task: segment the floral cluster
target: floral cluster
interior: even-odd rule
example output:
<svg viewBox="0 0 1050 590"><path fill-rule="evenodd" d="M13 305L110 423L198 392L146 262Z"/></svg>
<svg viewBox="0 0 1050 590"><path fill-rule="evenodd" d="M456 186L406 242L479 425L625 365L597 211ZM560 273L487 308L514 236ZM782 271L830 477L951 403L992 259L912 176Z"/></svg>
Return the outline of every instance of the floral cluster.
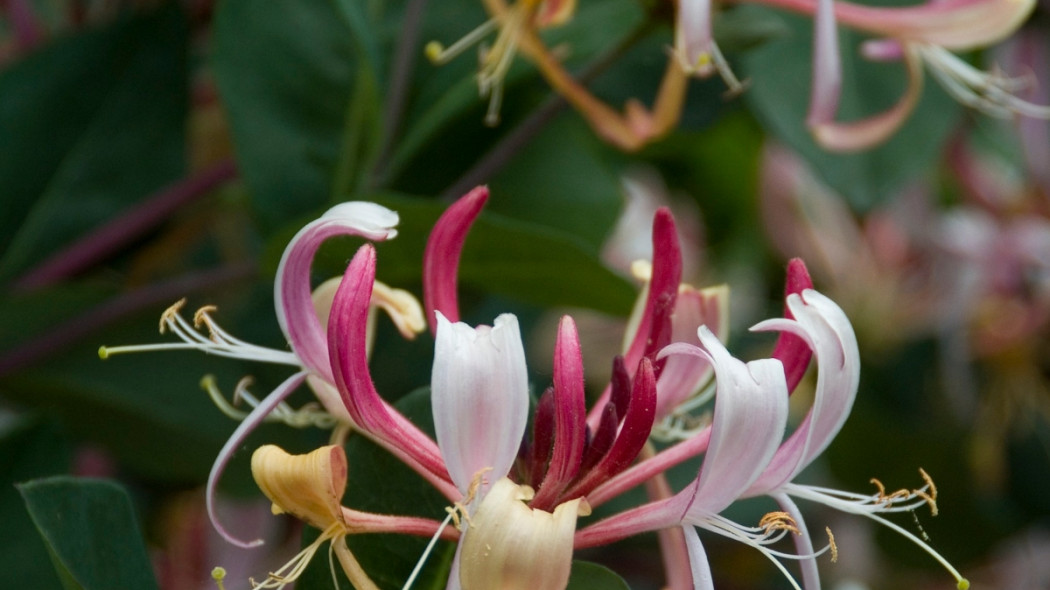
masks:
<svg viewBox="0 0 1050 590"><path fill-rule="evenodd" d="M981 71L952 52L976 50L996 43L1013 34L1033 11L1036 0L931 0L915 6L875 7L839 0L756 0L758 4L812 16L814 25L811 96L806 123L816 141L829 151L859 151L886 141L907 119L921 96L924 68L958 102L996 117L1024 116L1050 118L1050 106L1033 104L1020 96L1033 82L1028 77ZM503 94L503 80L517 50L526 56L554 89L573 105L601 137L624 150L635 150L671 131L680 118L689 76L708 77L717 73L725 82L731 95L746 89L717 44L713 25L719 13L718 3L707 0L675 0L674 43L658 93L651 110L632 98L621 114L593 95L565 69L554 52L545 45L539 34L545 28L559 26L573 17L575 0L483 0L491 19L447 49L435 41L427 46L427 54L436 64L448 61L495 30L499 31L494 45L482 47L478 83L481 94L491 99L486 122L496 123ZM874 37L861 47L862 56L873 61L902 61L907 73L908 88L896 104L883 112L850 122L837 121L842 75L838 27L842 25Z"/></svg>
<svg viewBox="0 0 1050 590"><path fill-rule="evenodd" d="M528 433L530 399L524 349L516 316L498 315L489 327L460 323L456 281L460 256L470 228L488 199L488 189L479 186L451 206L434 226L424 256L424 304L375 280L377 254L371 243L358 249L343 275L312 291L309 268L320 244L334 235L357 235L376 242L395 237L398 214L372 202L339 204L296 234L280 262L275 290L278 320L292 351L269 350L243 342L221 330L205 307L189 323L175 306L162 317L162 330L172 330L182 343L102 349L103 356L142 349L191 348L219 355L286 364L297 369L283 384L254 404L217 458L207 488L209 512L217 529L233 544L252 546L224 528L213 505L215 486L231 455L263 419L340 425L370 439L412 468L449 501L445 520L361 512L341 505L347 478L347 460L340 443L297 457L271 445L258 449L251 460L254 477L277 511L290 513L323 532L314 544L255 587L281 587L295 580L318 548L328 540L344 572L358 590L377 587L346 546L346 536L386 531L457 542L448 588L564 588L568 582L574 549L604 545L651 530L659 533L669 588L713 588L712 575L699 530L737 540L763 553L799 589L784 560L799 561L802 588L820 588L817 557L839 551L829 528L826 542L816 540L795 500L815 502L840 511L866 516L903 534L939 560L963 589L969 583L924 541L880 515L928 506L936 514L937 487L924 471L922 487L888 492L877 479L875 493L853 493L801 484L794 479L829 446L850 413L859 384L859 353L851 323L836 303L814 290L803 262L792 260L787 273L784 317L763 321L751 329L780 333L771 357L743 363L726 350L726 288L700 290L681 283L682 259L674 217L663 208L653 218L651 274L629 323L622 355L615 357L607 387L588 412L586 405L580 340L572 317L560 319L554 351L553 382L538 400ZM436 340L430 395L436 436L430 437L378 395L368 370L370 333L377 307L386 310L407 337L429 328ZM812 361L818 366L814 400L805 419L788 433L788 401ZM740 498L770 497L777 508L750 527L721 515ZM642 484L647 502L595 522L585 520L594 508ZM703 455L694 480L677 491L663 477L667 469ZM305 381L328 412L287 407L284 399ZM709 421L684 421L686 410L713 404ZM658 452L649 440L657 427L674 441ZM794 554L773 547L785 536L794 540Z"/></svg>

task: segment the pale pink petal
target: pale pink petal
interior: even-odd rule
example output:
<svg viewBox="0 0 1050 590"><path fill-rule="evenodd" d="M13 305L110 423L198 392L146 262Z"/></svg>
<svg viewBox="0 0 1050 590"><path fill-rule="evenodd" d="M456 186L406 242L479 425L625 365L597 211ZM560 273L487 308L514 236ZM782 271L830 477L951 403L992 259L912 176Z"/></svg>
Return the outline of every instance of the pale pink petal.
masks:
<svg viewBox="0 0 1050 590"><path fill-rule="evenodd" d="M899 7L884 7L866 6L844 2L836 2L836 15L839 21L852 27L877 34L909 41L921 41L954 50L972 49L992 44L1002 40L1018 29L1035 7L1035 0L934 0L918 5ZM806 5L815 0L806 0Z"/></svg>
<svg viewBox="0 0 1050 590"><path fill-rule="evenodd" d="M683 342L698 346L697 329L704 324L721 339L728 337L728 287L722 286L700 290L684 285L679 290L672 318L672 342ZM708 382L714 372L705 358L689 355L675 355L667 357L657 384L658 394L656 412L656 420L662 419L695 394Z"/></svg>
<svg viewBox="0 0 1050 590"><path fill-rule="evenodd" d="M678 343L665 349L664 354L684 353L705 355L715 368L717 388L709 447L694 486L685 489L681 495L692 495L684 518L685 523L700 524L711 515L719 513L739 497L762 473L777 449L786 426L788 399L782 364L774 359L761 359L746 364L732 357L710 331L702 327L699 331L702 349Z"/></svg>
<svg viewBox="0 0 1050 590"><path fill-rule="evenodd" d="M841 90L842 73L833 0L817 0L817 6L814 18L814 38L813 67L810 102L806 123L811 127L833 121L838 109Z"/></svg>
<svg viewBox="0 0 1050 590"><path fill-rule="evenodd" d="M711 15L711 0L678 0L678 12L675 25L675 51L683 62L687 71L697 71L705 73L711 70L710 59L710 51L712 42Z"/></svg>
<svg viewBox="0 0 1050 590"><path fill-rule="evenodd" d="M914 109L921 94L922 84L922 66L921 61L914 49L906 48L904 53L906 70L908 74L908 85L904 95L893 107L881 113L857 121L847 122L828 121L811 125L810 129L817 143L828 150L842 152L852 152L864 150L887 140L903 123Z"/></svg>
<svg viewBox="0 0 1050 590"><path fill-rule="evenodd" d="M463 323L451 323L438 311L434 362L432 376L432 403L437 441L452 480L465 495L475 475L486 469L484 480L491 483L507 475L517 455L526 425L529 405L528 384L524 352L517 320L512 314L503 314L496 318L493 327L483 326L473 328ZM487 484L478 495L483 497Z"/></svg>
<svg viewBox="0 0 1050 590"><path fill-rule="evenodd" d="M805 590L821 590L819 572L813 550L812 539L807 527L802 513L787 494L776 494L774 498L780 506L782 510L790 515L800 533L791 536L796 548L796 554L800 557L799 564L802 574L803 586Z"/></svg>
<svg viewBox="0 0 1050 590"><path fill-rule="evenodd" d="M787 302L796 320L778 319L768 320L753 327L755 331L779 330L789 331L806 340L815 352L818 368L818 377L814 402L809 414L778 450L769 467L747 492L748 496L765 494L791 480L827 447L841 428L849 414L858 389L860 364L857 342L849 320L838 306L828 298L813 290L806 290L800 295L790 295Z"/></svg>
<svg viewBox="0 0 1050 590"><path fill-rule="evenodd" d="M293 238L285 250L278 267L274 294L278 321L281 329L303 366L331 381L332 377L324 328L317 317L311 297L312 290L310 268L315 254L322 243L330 237L341 235L356 235L375 241L390 239L397 235L395 227L399 220L396 213L375 203L365 202L347 202L333 207L321 217L302 228Z"/></svg>
<svg viewBox="0 0 1050 590"><path fill-rule="evenodd" d="M695 527L685 524L682 528L684 532L690 563L694 590L714 590L714 585L709 563L706 553Z"/></svg>
<svg viewBox="0 0 1050 590"><path fill-rule="evenodd" d="M451 322L459 321L457 289L457 275L461 252L470 228L480 213L489 196L488 187L479 185L458 200L442 214L431 231L424 254L423 271L424 300L428 322L432 332L436 332L435 311L439 311Z"/></svg>
<svg viewBox="0 0 1050 590"><path fill-rule="evenodd" d="M246 548L256 547L264 543L260 538L247 542L239 540L226 530L220 522L215 507L215 496L218 482L228 463L250 433L283 401L300 385L306 376L306 372L298 372L289 377L259 403L240 423L220 450L212 467L206 485L206 509L215 530L228 542L239 547Z"/></svg>

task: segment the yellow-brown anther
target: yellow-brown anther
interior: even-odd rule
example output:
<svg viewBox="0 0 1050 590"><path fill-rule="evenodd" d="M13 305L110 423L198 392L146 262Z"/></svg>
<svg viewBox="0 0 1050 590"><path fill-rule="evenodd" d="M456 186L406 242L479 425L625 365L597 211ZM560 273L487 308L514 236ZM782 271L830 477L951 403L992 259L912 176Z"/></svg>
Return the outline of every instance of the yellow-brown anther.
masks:
<svg viewBox="0 0 1050 590"><path fill-rule="evenodd" d="M256 483L273 504L273 514L289 513L313 526L326 531L335 521L347 526L343 519L341 502L345 490L347 474L347 461L343 449L338 446L326 446L304 455L292 455L273 445L266 445L256 450L252 457L252 472Z"/></svg>
<svg viewBox="0 0 1050 590"><path fill-rule="evenodd" d="M835 539L830 527L826 527L826 532L828 536L831 555L831 559L832 563L836 563L838 558L838 549L836 544Z"/></svg>
<svg viewBox="0 0 1050 590"><path fill-rule="evenodd" d="M181 309L186 304L186 299L183 298L178 301L167 308L165 310L161 315L159 322L159 332L162 334L166 333L169 323L173 321L174 317L178 315Z"/></svg>
<svg viewBox="0 0 1050 590"><path fill-rule="evenodd" d="M801 534L796 522L787 512L779 511L776 511L765 514L759 522L759 526L764 529L765 533L768 535L774 531L783 530L789 531L795 534Z"/></svg>

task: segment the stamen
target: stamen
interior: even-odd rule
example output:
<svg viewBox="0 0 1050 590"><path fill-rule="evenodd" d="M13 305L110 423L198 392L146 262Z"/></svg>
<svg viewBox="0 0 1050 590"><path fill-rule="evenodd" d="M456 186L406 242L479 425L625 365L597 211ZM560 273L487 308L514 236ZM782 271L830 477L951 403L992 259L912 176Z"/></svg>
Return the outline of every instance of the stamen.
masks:
<svg viewBox="0 0 1050 590"><path fill-rule="evenodd" d="M865 516L895 531L910 540L925 551L939 563L956 579L958 589L963 590L969 589L969 583L945 558L932 548L928 542L918 537L902 527L882 517L878 513L912 511L924 504L930 505L932 512L935 508L936 487L932 485L932 480L924 471L920 471L926 483L926 487L918 490L899 490L887 495L883 483L874 477L871 481L878 489L876 494L867 496L823 488L793 484L786 484L785 491L790 495L808 499L841 511ZM899 504L899 500L905 500L906 504ZM914 498L919 500L914 502L907 502ZM901 491L905 493L906 498L900 495Z"/></svg>
<svg viewBox="0 0 1050 590"><path fill-rule="evenodd" d="M721 77L728 87L725 97L729 98L737 96L745 90L747 85L746 82L742 82L736 77L729 64L721 52L716 43L711 43L711 53L714 64Z"/></svg>
<svg viewBox="0 0 1050 590"><path fill-rule="evenodd" d="M336 521L331 524L316 540L297 554L287 563L276 571L269 573L266 579L258 583L250 577L249 582L253 590L268 589L280 590L284 586L297 580L305 570L311 560L323 543L330 540L334 542L341 536L345 536L347 531L341 522Z"/></svg>
<svg viewBox="0 0 1050 590"><path fill-rule="evenodd" d="M409 590L417 577L443 531L448 525L450 521L457 520L456 513L449 508L445 509L449 511L449 515L444 519L439 527L428 543L407 580L401 590ZM459 529L458 521L455 528Z"/></svg>
<svg viewBox="0 0 1050 590"><path fill-rule="evenodd" d="M339 420L321 408L318 404L311 402L304 405L298 410L293 409L290 405L282 401L275 409L262 420L266 422L280 422L295 428L305 428L311 426L323 429L329 429L339 424ZM200 386L206 391L213 402L222 413L235 420L244 420L249 414L234 407L242 401L253 409L259 405L260 401L246 390L252 383L252 377L244 377L238 382L232 397L232 404L227 401L217 386L213 375L205 375L200 382Z"/></svg>
<svg viewBox="0 0 1050 590"><path fill-rule="evenodd" d="M787 512L779 511L766 513L759 522L759 527L763 529L766 535L770 535L775 531L790 531L797 535L801 533L794 519Z"/></svg>
<svg viewBox="0 0 1050 590"><path fill-rule="evenodd" d="M691 63L685 55L673 48L668 48L671 56L675 58L682 69L687 74L706 78L715 70L728 88L725 95L728 99L739 95L747 88L747 83L740 81L733 71L728 61L713 40L706 51L699 54L695 62Z"/></svg>
<svg viewBox="0 0 1050 590"><path fill-rule="evenodd" d="M669 443L686 440L695 436L710 426L711 422L711 413L707 412L700 416L680 412L676 410L666 417L659 423L654 426L650 434L650 438L659 442Z"/></svg>
<svg viewBox="0 0 1050 590"><path fill-rule="evenodd" d="M431 41L425 47L424 51L427 58L436 65L444 65L459 55L465 50L477 43L484 37L496 29L498 22L497 18L492 18L473 30L450 46L446 48L439 42Z"/></svg>
<svg viewBox="0 0 1050 590"><path fill-rule="evenodd" d="M1015 114L1023 115L1035 118L1050 119L1050 106L1033 104L1015 95L1032 85L1032 75L1012 77L1004 75L996 70L989 72L979 70L944 48L928 44L916 44L924 61L929 67L931 73L951 96L963 104L997 118L1008 118Z"/></svg>
<svg viewBox="0 0 1050 590"><path fill-rule="evenodd" d="M168 307L161 315L159 322L159 332L163 335L166 331L166 326L171 325L176 317L178 317L181 309L187 302L186 298L182 298L174 304Z"/></svg>
<svg viewBox="0 0 1050 590"><path fill-rule="evenodd" d="M226 576L226 570L221 567L216 567L211 571L211 576L216 583L218 590L225 590L223 582Z"/></svg>
<svg viewBox="0 0 1050 590"><path fill-rule="evenodd" d="M838 557L838 549L836 544L835 539L830 527L826 527L825 529L829 539L829 545L831 553L831 562L836 564Z"/></svg>
<svg viewBox="0 0 1050 590"><path fill-rule="evenodd" d="M109 347L103 346L98 349L99 357L104 360L115 354L131 353L164 350L182 350L193 349L220 356L295 366L302 365L294 353L257 346L234 337L218 326L209 314L217 309L213 306L204 306L195 312L193 325L181 316L181 310L187 300L182 299L167 308L160 316L159 331L163 334L170 331L183 342ZM201 333L201 329L207 330L207 336Z"/></svg>

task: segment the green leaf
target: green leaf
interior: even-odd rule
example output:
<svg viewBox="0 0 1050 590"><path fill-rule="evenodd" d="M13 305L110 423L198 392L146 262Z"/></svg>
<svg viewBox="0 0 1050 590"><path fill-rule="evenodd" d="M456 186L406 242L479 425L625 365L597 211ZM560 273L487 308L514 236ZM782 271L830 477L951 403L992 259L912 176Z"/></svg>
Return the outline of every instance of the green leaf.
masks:
<svg viewBox="0 0 1050 590"><path fill-rule="evenodd" d="M593 131L575 115L560 117L542 132L497 175L490 182L492 196L488 205L489 210L541 226L548 226L579 239L594 251L598 251L619 214L623 204L623 191L617 170L601 153L607 149L595 139Z"/></svg>
<svg viewBox="0 0 1050 590"><path fill-rule="evenodd" d="M481 216L472 229L465 245L459 270L460 283L486 292L499 294L534 305L583 307L618 315L627 315L637 294L629 282L604 266L591 246L576 236L552 229L486 213ZM397 239L379 244L378 277L393 285L417 284L420 280L425 241L433 225L447 206L442 203L403 196L387 195L372 199L400 213ZM331 276L342 273L356 246L351 241L335 239L324 245L314 265L320 275Z"/></svg>
<svg viewBox="0 0 1050 590"><path fill-rule="evenodd" d="M10 278L184 173L187 92L186 21L176 4L167 4L162 9L57 41L0 74L0 125L4 138L0 145L0 186L4 186L4 204L0 211L0 278Z"/></svg>
<svg viewBox="0 0 1050 590"><path fill-rule="evenodd" d="M369 69L377 79L379 84L383 84L382 75L386 72L386 68L380 47L380 40L377 34L381 30L378 15L386 7L384 2L364 2L360 0L335 0L336 5L352 32L351 38L356 45L358 53L364 57Z"/></svg>
<svg viewBox="0 0 1050 590"><path fill-rule="evenodd" d="M37 419L23 419L6 429L0 439L0 475L0 522L4 523L5 533L0 538L0 568L8 580L33 581L33 590L56 590L63 587L48 557L48 552L25 508L25 503L14 486L16 482L51 475L66 473L70 466L70 447L64 432L54 424Z"/></svg>
<svg viewBox="0 0 1050 590"><path fill-rule="evenodd" d="M218 4L214 27L214 65L217 84L230 118L240 171L250 188L263 221L274 226L290 217L318 208L330 198L333 179L340 162L355 73L356 54L353 33L340 9L330 0L275 0L261 3L251 0L228 0Z"/></svg>
<svg viewBox="0 0 1050 590"><path fill-rule="evenodd" d="M820 176L857 208L867 209L887 199L908 184L929 173L958 118L961 108L934 83L926 81L922 98L911 116L889 141L880 146L861 153L841 154L830 153L817 146L805 126L809 98L812 55L812 28L810 19L784 13L783 19L792 33L746 55L743 61L747 76L753 83L744 95L760 120L770 133L794 149L813 165ZM838 120L850 121L877 114L892 106L905 91L905 69L901 63L874 63L864 60L859 54L860 35L847 29L840 29L840 45L843 68L842 96ZM744 6L737 9L761 12L760 7Z"/></svg>
<svg viewBox="0 0 1050 590"><path fill-rule="evenodd" d="M30 515L47 544L54 564L68 589L101 590L124 588L147 590L157 587L130 500L122 487L104 480L80 479L62 476L27 482L18 486Z"/></svg>
<svg viewBox="0 0 1050 590"><path fill-rule="evenodd" d="M617 574L611 570L599 564L584 561L574 560L567 590L629 590L627 583Z"/></svg>

